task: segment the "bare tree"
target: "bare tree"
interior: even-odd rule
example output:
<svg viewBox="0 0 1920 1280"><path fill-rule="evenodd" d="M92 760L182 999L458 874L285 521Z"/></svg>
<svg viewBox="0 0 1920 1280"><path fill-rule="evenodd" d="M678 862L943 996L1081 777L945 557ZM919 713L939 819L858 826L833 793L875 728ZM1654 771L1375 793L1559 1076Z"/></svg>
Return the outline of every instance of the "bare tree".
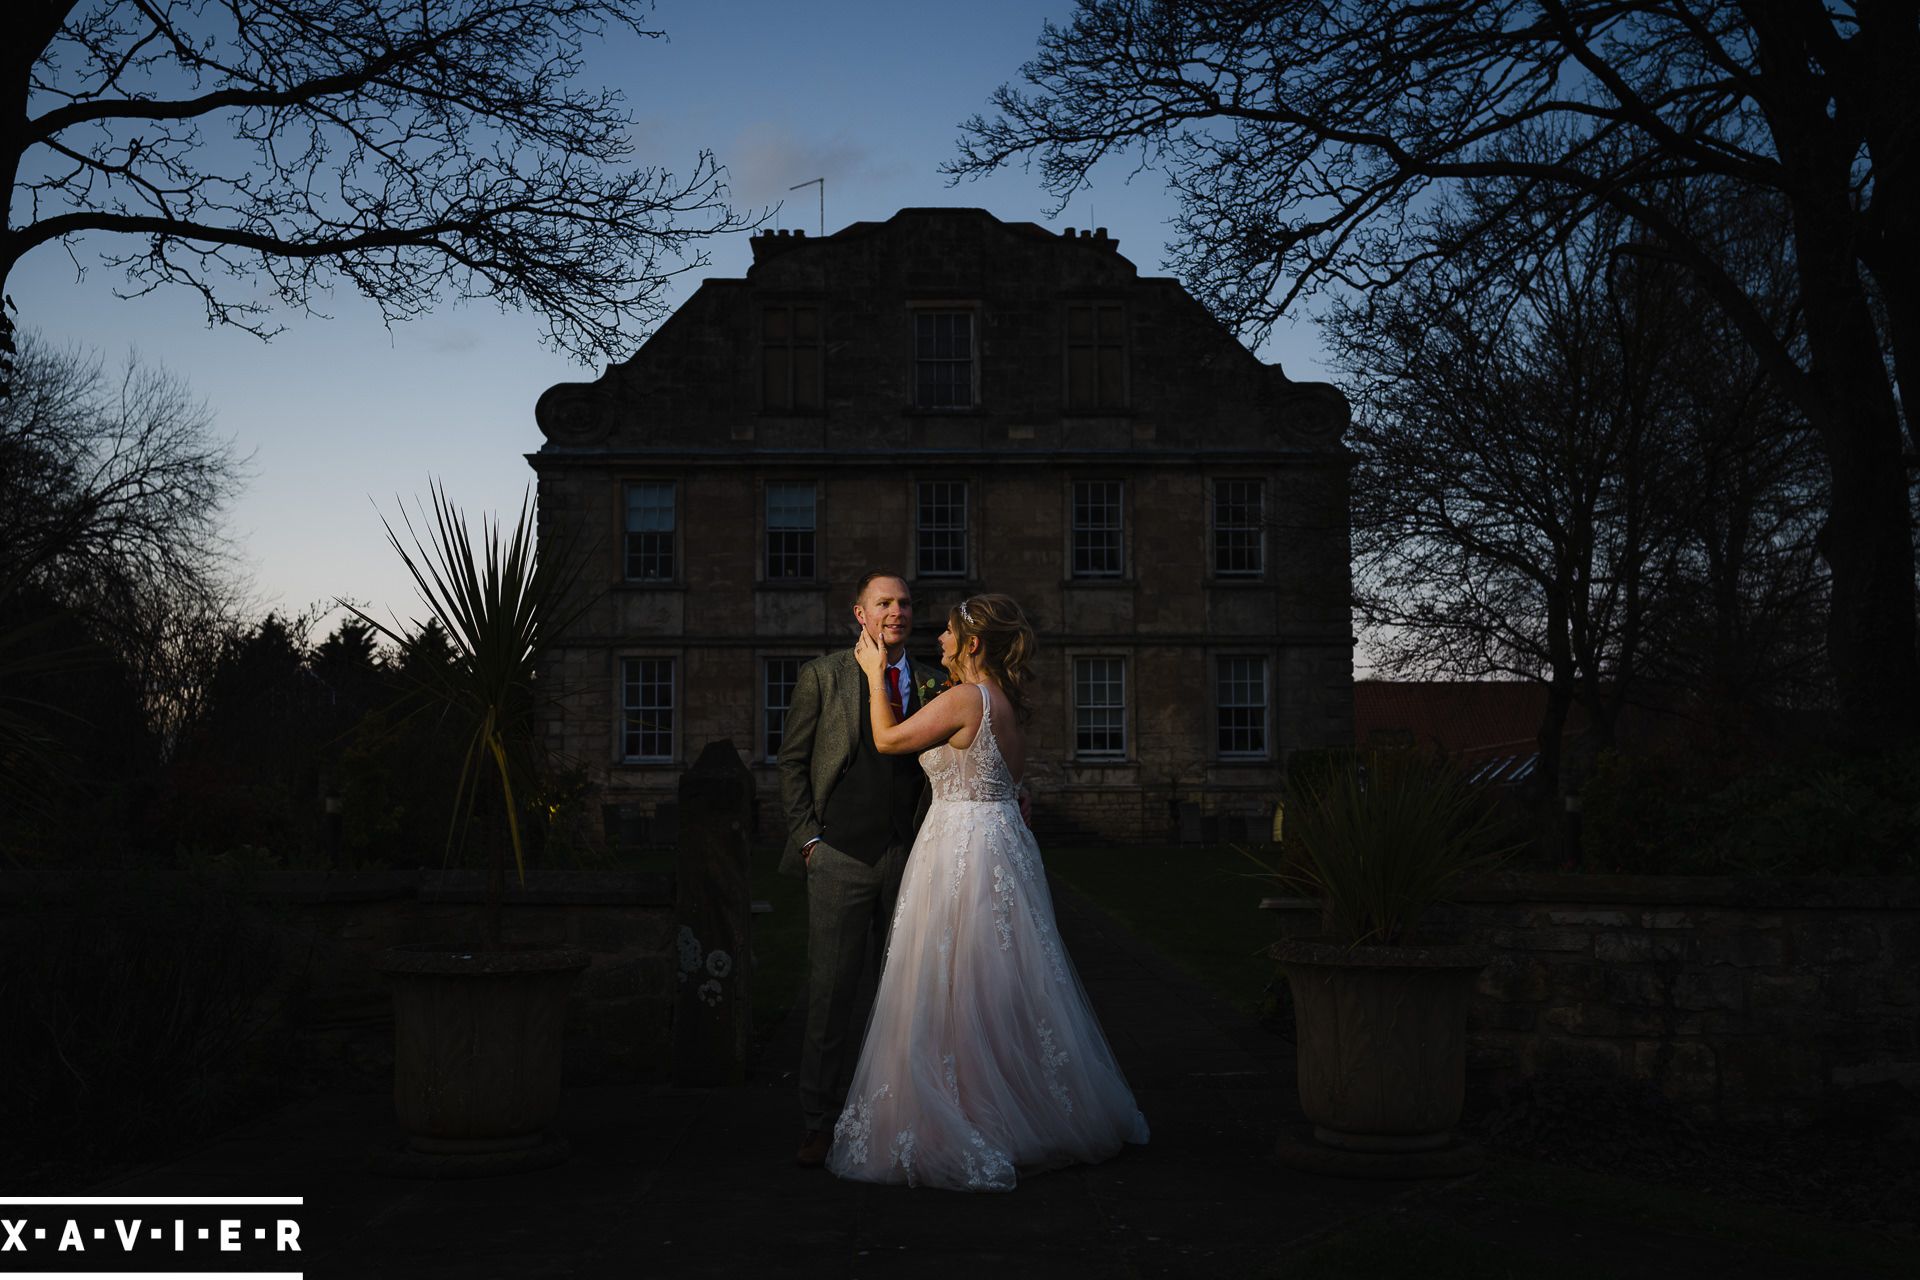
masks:
<svg viewBox="0 0 1920 1280"><path fill-rule="evenodd" d="M1070 24L1048 26L1024 75L1033 92L1001 87L997 118L968 121L953 175L980 175L1020 158L1037 159L1044 184L1064 202L1107 154L1140 146L1144 163L1163 167L1182 202L1172 265L1221 316L1258 336L1294 302L1324 288L1371 290L1478 240L1536 259L1603 210L1642 228L1633 252L1685 269L1822 442L1831 495L1819 546L1832 571L1827 646L1843 711L1861 746L1905 737L1920 720L1909 480L1915 444L1899 388L1920 364L1920 278L1901 229L1919 223L1913 120L1920 117L1920 10L1887 0L1821 4L1813 0L1333 0L1082 0ZM1728 256L1716 221L1664 196L1703 178L1779 199L1789 216L1784 255L1805 321L1798 334L1781 330L1757 294L1746 262ZM1432 221L1435 196L1467 180L1505 179L1506 200L1442 234Z"/></svg>
<svg viewBox="0 0 1920 1280"><path fill-rule="evenodd" d="M1825 661L1821 622L1828 609L1830 581L1816 545L1829 499L1818 439L1737 331L1682 277L1682 312L1689 320L1656 357L1667 366L1662 382L1684 471L1678 518L1684 532L1680 561L1651 629L1647 671L1652 678L1695 691L1715 753L1722 758L1747 757L1766 742L1774 712L1831 707L1833 677ZM1773 249L1780 242L1777 211L1750 203L1732 208L1727 241L1745 240L1758 285L1768 270L1777 275L1769 314L1783 332L1793 333L1801 322L1786 268ZM1642 269L1672 273L1672 268L1654 263Z"/></svg>
<svg viewBox="0 0 1920 1280"><path fill-rule="evenodd" d="M1701 719L1728 744L1738 744L1776 708L1804 706L1815 687L1809 630L1825 603L1825 581L1812 546L1825 495L1812 434L1759 369L1751 352L1698 296L1687 273L1631 254L1633 226L1603 217L1580 226L1561 249L1541 263L1482 257L1484 244L1423 265L1396 284L1335 308L1330 329L1356 398L1354 504L1358 599L1386 668L1424 676L1516 676L1548 683L1539 781L1554 784L1563 725L1575 701L1587 707L1599 746L1611 745L1622 709L1648 700ZM1736 202L1723 212L1731 234L1765 238L1766 213ZM1473 218L1478 203L1503 197L1476 184L1449 216ZM1790 295L1773 302L1783 330L1795 327Z"/></svg>
<svg viewBox="0 0 1920 1280"><path fill-rule="evenodd" d="M1646 662L1653 618L1675 577L1684 532L1682 445L1660 384L1667 367L1648 355L1671 345L1679 298L1639 275L1622 282L1609 269L1614 241L1597 226L1533 271L1468 259L1434 263L1362 305L1341 308L1331 328L1358 408L1352 433L1357 600L1388 670L1430 677L1518 676L1547 683L1536 784L1550 791L1557 783L1562 732L1575 699L1587 705L1603 743Z"/></svg>
<svg viewBox="0 0 1920 1280"><path fill-rule="evenodd" d="M71 612L132 670L163 736L190 713L219 636L234 615L241 581L219 522L242 483L245 461L213 434L211 413L180 378L130 358L116 371L97 355L49 348L31 334L21 343L12 396L0 401L0 598L28 589Z"/></svg>
<svg viewBox="0 0 1920 1280"><path fill-rule="evenodd" d="M635 334L665 313L660 289L670 275L705 263L694 249L700 237L749 225L725 206L721 169L702 151L684 174L632 163L631 119L614 91L571 88L588 43L616 30L652 38L642 0L17 0L0 54L0 161L11 173L10 215L0 238L0 286L23 255L43 245L113 232L107 263L123 269L134 294L176 284L198 293L209 319L268 336L274 302L311 311L317 291L343 280L377 303L388 321L421 315L441 293L534 309L546 319L549 342L581 358L625 356Z"/></svg>

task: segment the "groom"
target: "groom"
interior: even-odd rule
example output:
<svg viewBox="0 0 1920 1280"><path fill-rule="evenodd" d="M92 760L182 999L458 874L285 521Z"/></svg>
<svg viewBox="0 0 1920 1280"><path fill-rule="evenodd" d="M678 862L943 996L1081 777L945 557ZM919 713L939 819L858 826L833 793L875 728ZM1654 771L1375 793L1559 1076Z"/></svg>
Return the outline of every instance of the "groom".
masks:
<svg viewBox="0 0 1920 1280"><path fill-rule="evenodd" d="M909 849L930 802L924 774L914 754L882 755L874 747L868 711L868 684L849 647L806 663L793 690L778 760L789 833L780 871L806 878L809 920L807 1018L799 1081L803 1134L796 1160L809 1168L824 1163L859 1045L849 1034L856 988L866 958L869 932L884 945ZM857 586L852 609L856 623L887 650L887 690L901 719L918 709L939 678L905 655L913 617L912 593L904 579L890 572L869 573Z"/></svg>

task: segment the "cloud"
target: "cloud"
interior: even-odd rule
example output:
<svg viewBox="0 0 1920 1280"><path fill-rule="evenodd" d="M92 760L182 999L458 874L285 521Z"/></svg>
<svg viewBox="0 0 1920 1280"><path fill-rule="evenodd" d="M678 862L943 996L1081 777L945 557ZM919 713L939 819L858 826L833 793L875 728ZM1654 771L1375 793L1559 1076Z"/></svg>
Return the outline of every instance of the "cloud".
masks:
<svg viewBox="0 0 1920 1280"><path fill-rule="evenodd" d="M830 231L855 219L849 212L871 206L876 189L895 185L912 174L912 168L905 160L844 136L802 137L784 120L760 120L743 127L718 158L727 166L732 204L741 209L768 207L787 202L780 216L781 225L816 230L819 193L814 187L792 192L790 187L819 178L826 179L827 227Z"/></svg>
<svg viewBox="0 0 1920 1280"><path fill-rule="evenodd" d="M438 354L461 354L471 351L481 343L480 335L475 331L465 327L436 326L426 331L427 347Z"/></svg>

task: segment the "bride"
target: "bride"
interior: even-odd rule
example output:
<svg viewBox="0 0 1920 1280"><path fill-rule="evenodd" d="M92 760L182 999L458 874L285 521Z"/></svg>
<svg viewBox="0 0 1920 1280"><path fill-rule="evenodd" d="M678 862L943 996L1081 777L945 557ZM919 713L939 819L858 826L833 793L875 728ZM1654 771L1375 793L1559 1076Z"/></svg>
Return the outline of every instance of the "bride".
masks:
<svg viewBox="0 0 1920 1280"><path fill-rule="evenodd" d="M1026 747L1017 719L1036 637L1016 602L1004 595L975 595L953 610L940 640L942 662L958 683L898 724L880 676L886 652L864 633L855 650L871 691L869 710L875 744L883 754L919 753L934 796L904 872L871 1020L826 1165L843 1178L971 1190L1012 1190L1018 1169L1029 1172L1109 1158L1125 1143L1146 1143L1149 1132L1055 929L1051 898L1037 847L1019 812L1016 795Z"/></svg>

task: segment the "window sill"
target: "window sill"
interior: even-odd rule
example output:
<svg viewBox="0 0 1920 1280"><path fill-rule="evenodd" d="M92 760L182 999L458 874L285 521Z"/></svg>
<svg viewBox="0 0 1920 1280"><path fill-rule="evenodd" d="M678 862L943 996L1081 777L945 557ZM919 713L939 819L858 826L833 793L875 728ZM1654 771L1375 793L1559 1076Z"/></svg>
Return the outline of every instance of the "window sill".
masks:
<svg viewBox="0 0 1920 1280"><path fill-rule="evenodd" d="M1275 763L1270 755L1253 756L1217 756L1214 762L1217 766L1227 767L1238 766L1268 766Z"/></svg>
<svg viewBox="0 0 1920 1280"><path fill-rule="evenodd" d="M679 769L683 767L677 760L662 758L648 758L646 759L620 759L615 762L615 768L634 771L662 771L670 769Z"/></svg>
<svg viewBox="0 0 1920 1280"><path fill-rule="evenodd" d="M676 581L621 580L611 590L618 591L643 592L672 591L684 592L690 589L685 583Z"/></svg>
<svg viewBox="0 0 1920 1280"><path fill-rule="evenodd" d="M1218 576L1206 578L1206 585L1210 588L1219 588L1226 589L1266 587L1271 585L1265 574L1244 576Z"/></svg>
<svg viewBox="0 0 1920 1280"><path fill-rule="evenodd" d="M816 591L828 589L832 585L822 579L762 579L754 584L756 590L764 590L776 592L799 591Z"/></svg>
<svg viewBox="0 0 1920 1280"><path fill-rule="evenodd" d="M1070 577L1061 581L1062 588L1087 589L1131 590L1137 588L1138 580L1131 577Z"/></svg>

